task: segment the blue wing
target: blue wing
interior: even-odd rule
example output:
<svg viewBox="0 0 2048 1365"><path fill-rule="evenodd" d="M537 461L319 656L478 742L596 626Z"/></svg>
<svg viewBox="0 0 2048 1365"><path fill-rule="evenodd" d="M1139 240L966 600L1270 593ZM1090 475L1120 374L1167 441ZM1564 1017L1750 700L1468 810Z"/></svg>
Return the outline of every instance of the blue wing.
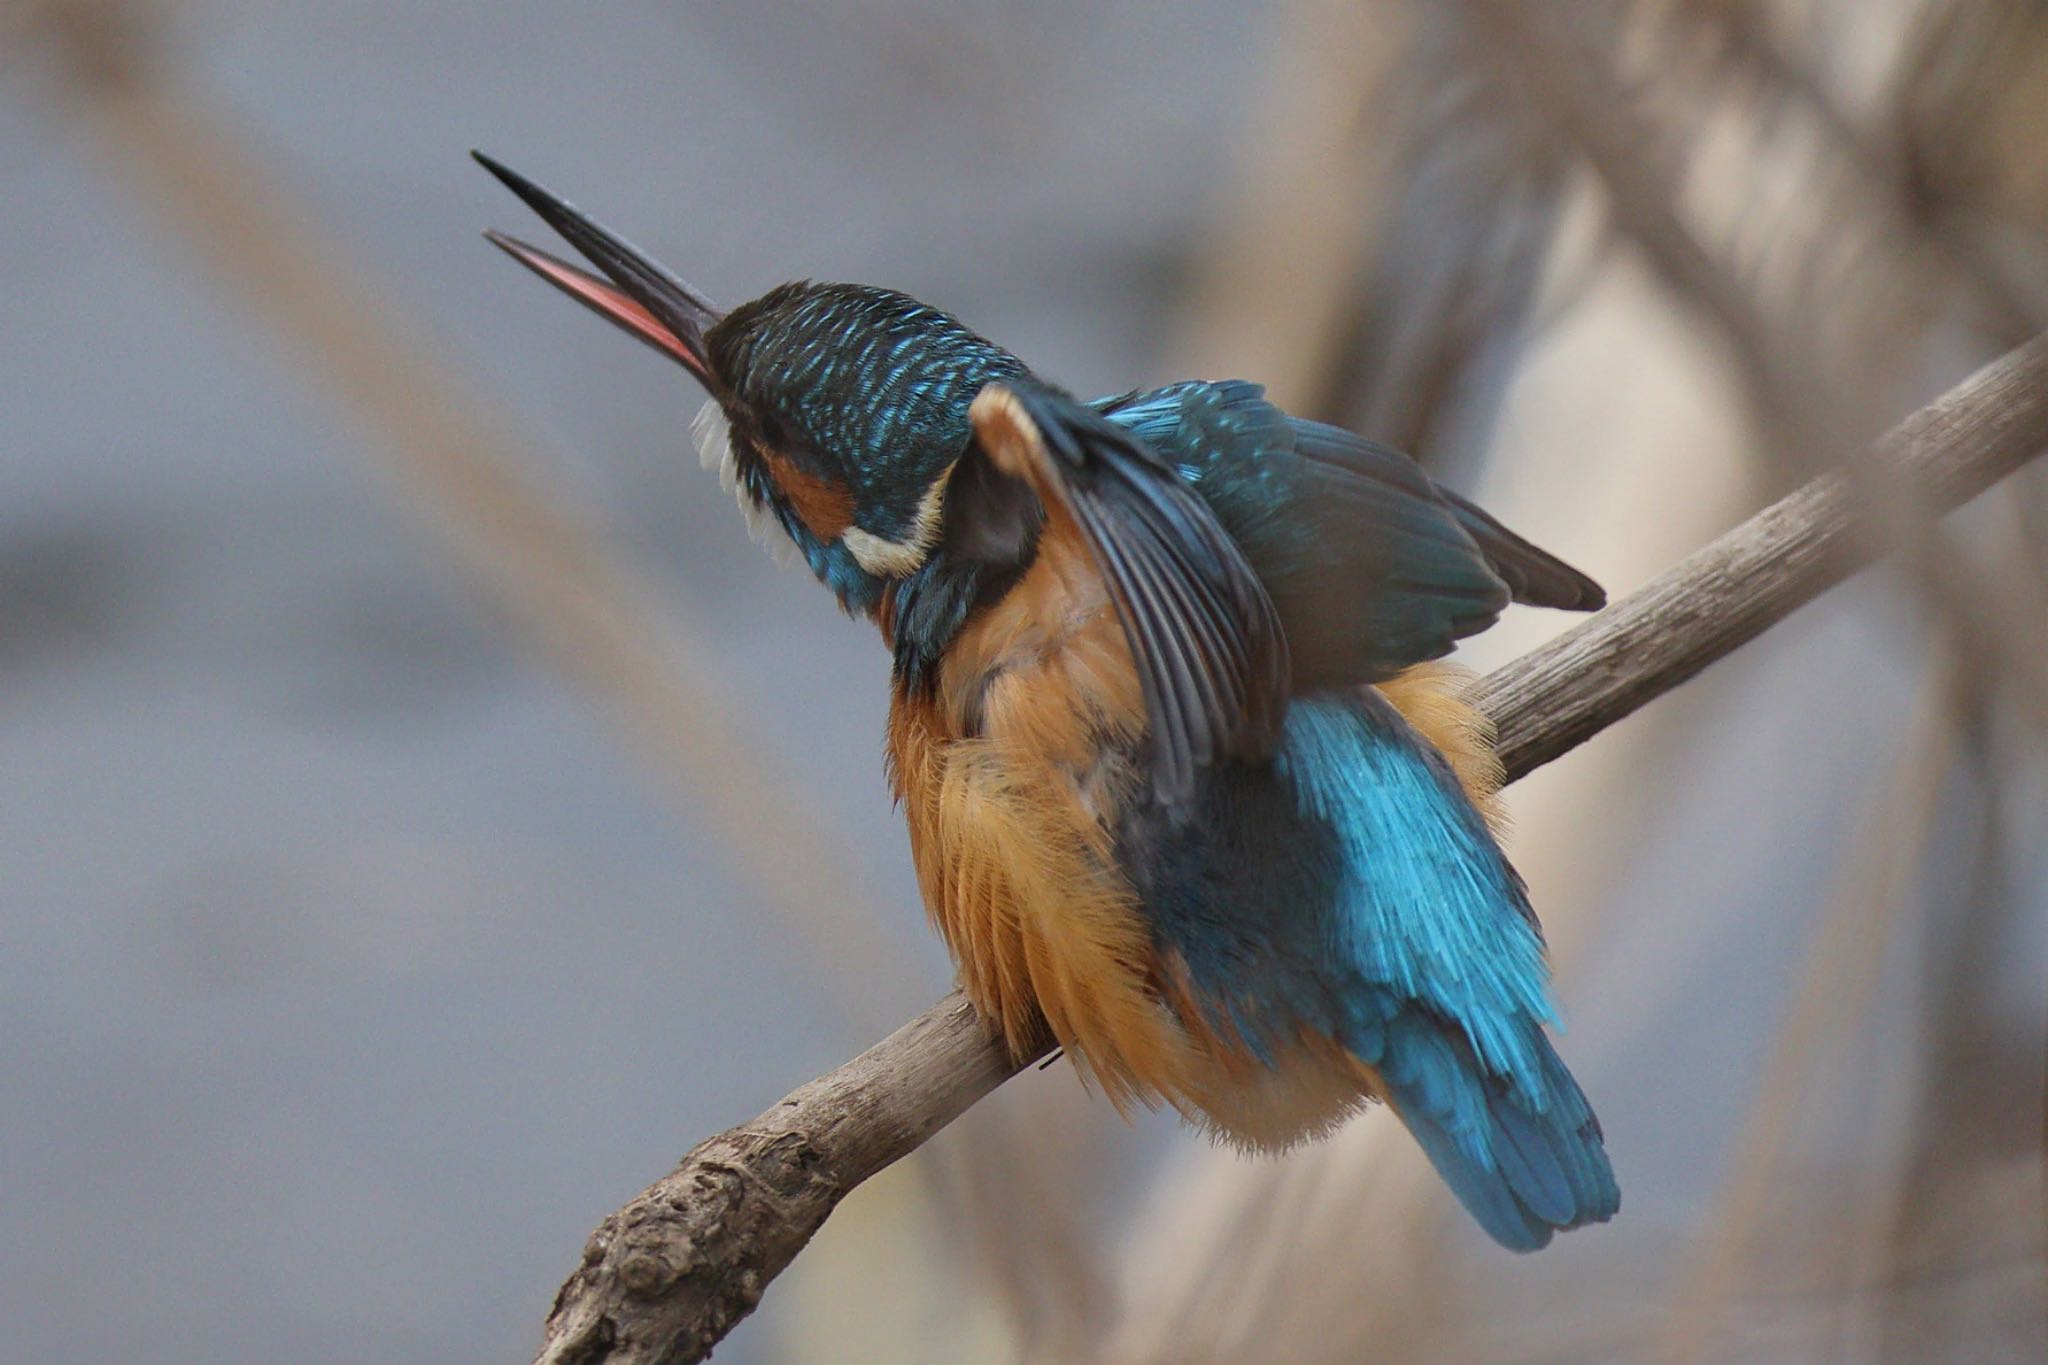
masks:
<svg viewBox="0 0 2048 1365"><path fill-rule="evenodd" d="M1551 1016L1542 941L1522 885L1445 763L1377 691L1296 699L1270 765L1221 765L1204 772L1192 808L1171 821L1141 806L1127 813L1118 848L1164 947L1179 955L1213 1026L1269 1065L1304 1031L1332 1039L1377 1071L1390 1101L1448 1184L1493 1237L1515 1250L1540 1248L1556 1230L1611 1217L1620 1199L1592 1109L1544 1033Z"/></svg>
<svg viewBox="0 0 2048 1365"><path fill-rule="evenodd" d="M1597 584L1508 530L1486 513L1434 484L1409 457L1335 427L1291 417L1264 399L1261 386L1242 381L1184 383L1146 393L1099 400L1096 406L1175 462L1240 545L1267 588L1286 629L1296 688L1305 691L1384 679L1415 663L1443 656L1459 639L1490 627L1510 600L1587 610L1605 602Z"/></svg>

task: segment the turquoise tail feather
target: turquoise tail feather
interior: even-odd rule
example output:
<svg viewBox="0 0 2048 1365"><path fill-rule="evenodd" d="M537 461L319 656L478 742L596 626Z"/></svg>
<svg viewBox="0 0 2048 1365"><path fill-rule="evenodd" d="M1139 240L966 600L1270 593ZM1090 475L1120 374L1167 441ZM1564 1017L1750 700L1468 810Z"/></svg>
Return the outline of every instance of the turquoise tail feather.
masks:
<svg viewBox="0 0 2048 1365"><path fill-rule="evenodd" d="M1531 1042L1543 1069L1535 1102L1519 1088L1485 1072L1464 1042L1441 1021L1411 1009L1390 1024L1379 1070L1391 1103L1442 1178L1491 1237L1509 1249L1526 1252L1545 1247L1556 1232L1610 1219L1619 1207L1619 1189L1604 1147L1600 1126L1579 1086L1539 1030Z"/></svg>
<svg viewBox="0 0 2048 1365"><path fill-rule="evenodd" d="M1554 1232L1608 1219L1618 1208L1619 1192L1590 1103L1550 1043L1545 1027L1552 1017L1541 937L1522 884L1447 766L1378 694L1367 694L1356 707L1308 709L1284 759L1307 808L1330 819L1348 856L1337 899L1342 942L1366 979L1352 990L1372 1002L1373 1026L1349 1033L1354 1052L1378 1070L1391 1102L1444 1180L1491 1236L1508 1248L1529 1252L1547 1244Z"/></svg>
<svg viewBox="0 0 2048 1365"><path fill-rule="evenodd" d="M1534 1251L1560 1230L1605 1220L1618 1210L1619 1191L1592 1108L1546 1036L1552 1013L1541 936L1520 881L1445 761L1376 690L1294 700L1274 763L1212 768L1189 815L1133 809L1122 828L1121 852L1162 940L1186 965L1217 1026L1269 1066L1305 1031L1331 1038L1376 1072L1387 1097L1441 1175L1490 1235L1509 1248Z"/></svg>

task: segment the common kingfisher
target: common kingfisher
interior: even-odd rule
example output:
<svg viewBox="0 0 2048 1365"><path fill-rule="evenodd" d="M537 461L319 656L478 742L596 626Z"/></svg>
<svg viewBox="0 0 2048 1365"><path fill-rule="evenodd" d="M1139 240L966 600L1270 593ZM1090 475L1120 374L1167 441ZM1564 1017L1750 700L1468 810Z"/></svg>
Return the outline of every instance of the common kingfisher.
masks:
<svg viewBox="0 0 2048 1365"><path fill-rule="evenodd" d="M1605 604L1600 586L1432 480L1408 457L1339 428L1290 416L1248 381L1186 382L1081 402L942 311L883 287L789 282L727 312L563 199L479 153L477 159L597 268L597 274L494 231L486 235L519 262L687 369L709 393L694 436L757 530L797 555L849 613L873 620L893 658L886 769L907 821L920 890L970 998L1019 1060L1055 1042L1117 1105L1169 1103L1192 1123L1243 1149L1277 1151L1325 1134L1374 1099L1389 1104L1475 1219L1502 1245L1524 1251L1617 1211L1619 1192L1589 1101L1551 1044L1546 948L1523 883L1498 845L1500 769L1484 719L1459 698L1460 675L1437 661L1515 602L1582 611Z"/></svg>

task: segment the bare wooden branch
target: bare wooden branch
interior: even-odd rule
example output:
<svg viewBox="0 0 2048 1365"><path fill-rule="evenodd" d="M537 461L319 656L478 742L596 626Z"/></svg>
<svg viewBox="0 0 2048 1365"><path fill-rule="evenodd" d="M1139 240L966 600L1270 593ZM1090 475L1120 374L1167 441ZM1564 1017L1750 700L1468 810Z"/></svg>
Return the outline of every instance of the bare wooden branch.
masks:
<svg viewBox="0 0 2048 1365"><path fill-rule="evenodd" d="M1813 480L1695 553L1635 593L1481 681L1476 700L1495 723L1509 781L1551 761L1743 644L1890 547L1875 516L1858 516L1859 483L1836 471ZM1954 509L2009 474L2047 445L2042 420L2048 408L2048 338L2038 338L1988 366L1903 422L1880 440L1870 457L1920 499L1929 514Z"/></svg>
<svg viewBox="0 0 2048 1365"><path fill-rule="evenodd" d="M957 991L849 1063L791 1093L769 1111L700 1144L667 1176L604 1221L585 1245L582 1265L562 1287L548 1321L546 1345L536 1360L552 1365L634 1365L701 1360L757 1303L768 1282L784 1269L850 1189L910 1152L1021 1068L983 1026L971 1005Z"/></svg>
<svg viewBox="0 0 2048 1365"><path fill-rule="evenodd" d="M846 1193L919 1145L1033 1059L1010 1060L957 991L857 1059L795 1091L765 1114L703 1142L671 1173L603 1222L555 1302L538 1362L547 1365L667 1365L700 1360L757 1303L767 1283L793 1259ZM1757 514L1624 601L1476 684L1475 698L1496 724L1510 781L1559 756L1756 636L1881 552L1846 480L1831 473ZM2048 337L2012 351L1894 429L1872 454L1944 511L1968 500L2048 446Z"/></svg>

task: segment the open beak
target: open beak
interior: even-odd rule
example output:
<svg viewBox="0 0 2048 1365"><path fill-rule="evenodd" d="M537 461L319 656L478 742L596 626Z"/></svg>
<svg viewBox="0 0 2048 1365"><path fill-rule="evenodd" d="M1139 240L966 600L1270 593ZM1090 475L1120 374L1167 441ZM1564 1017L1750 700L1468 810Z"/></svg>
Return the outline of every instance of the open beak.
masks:
<svg viewBox="0 0 2048 1365"><path fill-rule="evenodd" d="M603 273L604 278L497 231L487 231L484 236L529 269L634 336L681 363L709 387L714 384L704 343L704 332L723 315L703 295L574 206L478 151L473 156Z"/></svg>

